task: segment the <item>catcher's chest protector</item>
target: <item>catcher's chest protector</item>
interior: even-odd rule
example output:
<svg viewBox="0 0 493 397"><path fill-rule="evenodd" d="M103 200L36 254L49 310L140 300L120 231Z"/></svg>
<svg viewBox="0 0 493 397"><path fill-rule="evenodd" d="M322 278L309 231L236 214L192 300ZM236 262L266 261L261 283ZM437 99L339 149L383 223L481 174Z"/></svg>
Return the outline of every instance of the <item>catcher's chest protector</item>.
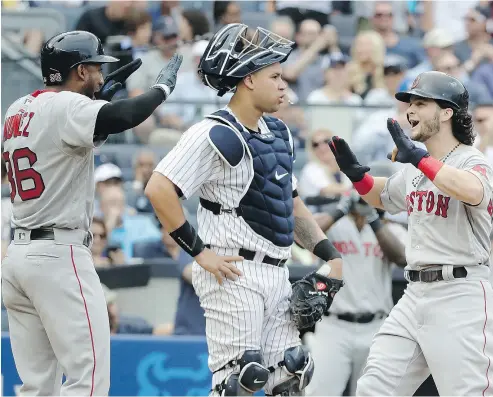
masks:
<svg viewBox="0 0 493 397"><path fill-rule="evenodd" d="M220 110L206 117L222 122L235 129L243 138L243 142L253 161L253 168L254 176L248 189L240 202L242 216L253 230L279 247L287 247L292 245L294 238L294 225L292 187L292 172L294 159L287 127L282 121L276 118L264 116L263 118L270 131L270 134L254 134L247 131L238 122L232 114L225 110Z"/></svg>

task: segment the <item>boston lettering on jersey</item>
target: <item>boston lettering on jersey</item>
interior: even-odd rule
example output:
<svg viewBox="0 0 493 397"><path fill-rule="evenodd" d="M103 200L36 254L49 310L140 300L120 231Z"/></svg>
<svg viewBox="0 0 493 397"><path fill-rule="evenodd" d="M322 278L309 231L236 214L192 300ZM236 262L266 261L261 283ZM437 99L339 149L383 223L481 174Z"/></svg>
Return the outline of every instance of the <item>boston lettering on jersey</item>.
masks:
<svg viewBox="0 0 493 397"><path fill-rule="evenodd" d="M383 258L383 254L380 247L378 243L375 244L368 242L363 243L363 250L364 250L361 254L356 244L352 241L332 241L335 248L343 255L352 255L350 254L356 255L360 254L366 257L376 257Z"/></svg>
<svg viewBox="0 0 493 397"><path fill-rule="evenodd" d="M253 178L248 189L242 199L236 213L241 216L256 233L280 247L290 247L294 240L294 225L292 187L292 168L294 159L287 128L283 122L273 117L262 117L271 133L265 134L253 134L246 131L228 111L220 110L207 117L218 121L237 131L242 136L244 143L237 145L232 143L229 147L243 147L245 143L253 161ZM232 129L229 133L229 137L236 136L238 141L240 139ZM218 141L217 149L223 152L229 148L221 147ZM225 159L232 157L230 153L222 153Z"/></svg>
<svg viewBox="0 0 493 397"><path fill-rule="evenodd" d="M432 191L423 190L421 191L412 191L410 194L406 195L407 211L408 215L415 211L421 212L425 211L430 214L432 213L437 216L440 216L444 218L448 218L448 212L450 197L445 196L441 194L437 194Z"/></svg>
<svg viewBox="0 0 493 397"><path fill-rule="evenodd" d="M12 116L8 117L5 121L3 133L3 141L20 136L29 137L29 131L28 129L30 122L34 116L34 112L27 112L22 109L19 112Z"/></svg>

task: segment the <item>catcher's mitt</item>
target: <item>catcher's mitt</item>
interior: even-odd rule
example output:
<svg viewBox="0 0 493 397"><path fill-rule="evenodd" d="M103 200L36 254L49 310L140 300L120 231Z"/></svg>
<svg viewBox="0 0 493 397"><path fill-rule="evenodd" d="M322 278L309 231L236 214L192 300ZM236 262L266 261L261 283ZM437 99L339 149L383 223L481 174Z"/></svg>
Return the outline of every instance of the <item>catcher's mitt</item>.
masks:
<svg viewBox="0 0 493 397"><path fill-rule="evenodd" d="M313 327L322 317L324 313L328 311L335 295L345 283L341 280L325 277L315 272L313 272L292 284L292 295L290 299L290 311L294 322L299 330L301 330Z"/></svg>

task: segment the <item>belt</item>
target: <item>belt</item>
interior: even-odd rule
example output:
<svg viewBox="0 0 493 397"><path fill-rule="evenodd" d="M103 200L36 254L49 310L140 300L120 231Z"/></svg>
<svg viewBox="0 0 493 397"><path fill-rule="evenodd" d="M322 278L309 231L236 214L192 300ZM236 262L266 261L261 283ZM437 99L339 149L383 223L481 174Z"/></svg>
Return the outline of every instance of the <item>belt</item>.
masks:
<svg viewBox="0 0 493 397"><path fill-rule="evenodd" d="M267 255L264 255L262 262L273 266L279 267L283 267L287 259L285 259L273 258ZM238 255L243 257L246 261L247 260L253 261L256 255L256 252L241 248L242 249L239 249ZM206 243L205 247L210 249L210 245Z"/></svg>
<svg viewBox="0 0 493 397"><path fill-rule="evenodd" d="M384 312L379 312L375 313L361 313L357 314L349 313L345 313L339 314L329 313L329 316L335 316L339 319L347 322L358 323L369 323L373 321L373 320L385 318L388 315Z"/></svg>
<svg viewBox="0 0 493 397"><path fill-rule="evenodd" d="M54 240L55 238L55 233L53 229L51 228L42 228L38 229L34 229L30 230L30 239L33 240ZM83 244L84 246L89 247L90 239L89 234L88 232L86 236L84 239Z"/></svg>
<svg viewBox="0 0 493 397"><path fill-rule="evenodd" d="M404 272L404 275L407 280L413 282L429 282L442 281L444 280L441 268L440 270L424 270L420 271L414 270L408 270ZM465 267L454 267L452 273L455 278L465 278L467 275L467 271Z"/></svg>
<svg viewBox="0 0 493 397"><path fill-rule="evenodd" d="M225 210L221 204L217 203L201 198L200 199L200 203L202 207L211 212L215 215L219 215L223 213L235 213L237 217L238 216L242 216L242 211L240 207L226 209Z"/></svg>

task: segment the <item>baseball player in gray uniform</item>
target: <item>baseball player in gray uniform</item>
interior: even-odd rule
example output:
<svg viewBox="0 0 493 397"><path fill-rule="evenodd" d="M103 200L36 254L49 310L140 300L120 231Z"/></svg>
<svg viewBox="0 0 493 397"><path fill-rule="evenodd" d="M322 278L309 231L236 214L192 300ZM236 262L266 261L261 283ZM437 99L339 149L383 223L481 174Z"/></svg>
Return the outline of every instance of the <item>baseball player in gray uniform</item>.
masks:
<svg viewBox="0 0 493 397"><path fill-rule="evenodd" d="M108 395L110 382L110 337L108 316L103 292L93 264L90 248L92 240L89 230L93 212L94 190L94 164L93 149L103 143L109 134L124 131L141 123L168 97L174 87L181 58L175 58L159 75L155 85L147 92L133 99L108 102L130 74L140 67L140 60L136 60L112 73L103 81L101 65L118 59L105 55L100 40L89 32L76 31L59 34L47 41L41 52L41 66L46 88L18 99L7 109L3 139L3 158L6 162L11 191L12 221L15 227L13 238L2 264L2 297L8 312L11 343L16 366L22 382L20 395ZM61 386L62 372L67 379Z"/></svg>
<svg viewBox="0 0 493 397"><path fill-rule="evenodd" d="M431 372L440 395L484 396L493 394L493 289L489 281L490 234L492 229L493 201L492 190L493 172L485 157L472 146L474 139L472 119L468 112L468 92L459 80L441 72L427 72L419 75L413 83L410 90L396 93L397 100L409 103L407 117L411 127L410 139L395 120L388 119L388 129L397 147L388 157L407 166L389 178L372 178L369 167L360 165L345 140L335 137L330 144L340 168L353 182L356 189L369 204L392 213L407 210L409 226L406 250L407 266L404 273L409 283L403 296L393 309L374 338L364 372L357 385L356 395L412 395ZM416 147L412 140L424 143L426 149Z"/></svg>
<svg viewBox="0 0 493 397"><path fill-rule="evenodd" d="M406 264L404 243L398 238L407 231L404 227L381 220L385 212L378 212L360 199L358 193L342 196L337 206L332 205L322 213L315 214L318 223L341 254L344 261L343 275L346 285L336 296L329 310L321 322L317 323L314 334L309 333L305 337L316 365L312 381L307 388L307 395L318 396L342 396L348 381L350 380L349 395L355 395L356 383L362 373L368 354L372 340L393 306L392 295L392 276L393 262L403 268Z"/></svg>
<svg viewBox="0 0 493 397"><path fill-rule="evenodd" d="M195 260L193 267L193 284L205 313L210 368L213 373L211 395L251 395L263 388L268 395L299 395L310 381L314 366L310 354L301 344L297 327L305 320L319 319L330 304L334 293L341 287L342 265L340 255L324 234L297 194L292 165L295 157L291 134L282 120L263 115L276 112L284 100L287 86L282 79L281 64L291 52L293 43L259 27L253 34L244 24L230 24L218 31L211 40L200 61L199 68L204 84L218 91L220 96L229 91L235 92L228 106L210 115L186 131L178 143L158 165L145 190L161 222L171 235ZM326 262L317 273L309 274L292 289L284 263L289 258L294 237L303 246ZM197 232L185 219L179 198L189 199L194 193L200 196ZM312 303L299 310L304 299Z"/></svg>

